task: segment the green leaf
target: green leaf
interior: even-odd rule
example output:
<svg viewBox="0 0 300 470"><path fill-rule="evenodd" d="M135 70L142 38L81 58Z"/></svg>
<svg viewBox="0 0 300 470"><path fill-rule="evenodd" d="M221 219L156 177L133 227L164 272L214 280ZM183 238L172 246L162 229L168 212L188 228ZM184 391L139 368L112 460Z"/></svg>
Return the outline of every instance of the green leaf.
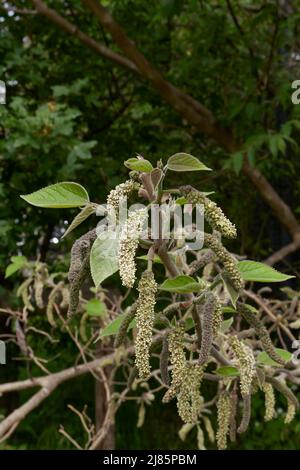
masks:
<svg viewBox="0 0 300 470"><path fill-rule="evenodd" d="M161 285L160 288L161 290L170 292L183 294L184 293L198 292L202 290L202 286L197 282L196 283L195 279L190 276L185 275L181 275L174 278L165 280Z"/></svg>
<svg viewBox="0 0 300 470"><path fill-rule="evenodd" d="M12 256L11 259L12 263L7 266L6 269L5 274L5 278L7 278L11 276L13 274L21 269L25 266L27 262L27 258L24 256Z"/></svg>
<svg viewBox="0 0 300 470"><path fill-rule="evenodd" d="M148 161L149 160L135 158L131 158L124 162L124 165L128 168L132 170L148 173L150 173L153 169L152 163Z"/></svg>
<svg viewBox="0 0 300 470"><path fill-rule="evenodd" d="M100 333L99 337L101 338L107 336L115 335L118 331L124 318L126 315L126 313L123 314L119 315L118 316L118 317L108 324Z"/></svg>
<svg viewBox="0 0 300 470"><path fill-rule="evenodd" d="M65 237L78 226L87 219L90 215L94 213L95 211L92 205L88 204L77 214L66 231L61 238Z"/></svg>
<svg viewBox="0 0 300 470"><path fill-rule="evenodd" d="M90 255L90 265L92 278L96 287L97 287L107 278L113 274L118 270L118 263L117 259L118 249L118 240L116 237L115 239L111 238L115 233L108 231L99 235L93 244Z"/></svg>
<svg viewBox="0 0 300 470"><path fill-rule="evenodd" d="M93 316L103 316L106 314L107 310L105 303L100 300L96 298L89 300L85 306L86 312L87 310L88 315Z"/></svg>
<svg viewBox="0 0 300 470"><path fill-rule="evenodd" d="M243 152L237 152L232 155L233 169L238 176L242 169L244 160L244 156Z"/></svg>
<svg viewBox="0 0 300 470"><path fill-rule="evenodd" d="M168 159L167 166L169 170L178 172L195 171L201 171L205 170L207 171L211 171L211 169L207 167L195 157L191 155L184 153L177 153L172 156Z"/></svg>
<svg viewBox="0 0 300 470"><path fill-rule="evenodd" d="M79 207L84 205L89 202L89 197L87 191L79 184L72 182L62 182L60 183L54 184L27 195L21 195L20 197L34 206L46 208L64 208Z"/></svg>
<svg viewBox="0 0 300 470"><path fill-rule="evenodd" d="M273 366L282 367L282 365L278 363L271 358L269 356L265 351L260 352L257 357L257 362L261 363L261 364ZM292 358L293 357L292 353L280 348L275 348L275 349L277 353L284 361L289 362Z"/></svg>
<svg viewBox="0 0 300 470"><path fill-rule="evenodd" d="M234 287L230 279L226 273L222 273L221 275L223 282L230 297L233 307L236 307L236 303L238 299L239 295L239 293Z"/></svg>
<svg viewBox="0 0 300 470"><path fill-rule="evenodd" d="M185 321L185 331L188 331L195 327L194 321L192 317L188 317Z"/></svg>
<svg viewBox="0 0 300 470"><path fill-rule="evenodd" d="M159 264L163 264L163 263L160 257L156 254L155 253L153 260L153 262ZM148 261L148 256L146 255L141 255L143 256L139 256L135 259L145 260L143 261Z"/></svg>
<svg viewBox="0 0 300 470"><path fill-rule="evenodd" d="M228 331L231 326L233 322L233 317L230 318L226 320L222 321L221 328L220 328L223 333L227 331Z"/></svg>
<svg viewBox="0 0 300 470"><path fill-rule="evenodd" d="M237 376L239 375L239 371L236 367L230 366L223 366L219 368L216 371L217 374L223 376Z"/></svg>
<svg viewBox="0 0 300 470"><path fill-rule="evenodd" d="M237 267L243 279L247 281L264 282L281 282L296 277L294 276L286 275L267 265L259 262L253 261L244 260L239 262Z"/></svg>

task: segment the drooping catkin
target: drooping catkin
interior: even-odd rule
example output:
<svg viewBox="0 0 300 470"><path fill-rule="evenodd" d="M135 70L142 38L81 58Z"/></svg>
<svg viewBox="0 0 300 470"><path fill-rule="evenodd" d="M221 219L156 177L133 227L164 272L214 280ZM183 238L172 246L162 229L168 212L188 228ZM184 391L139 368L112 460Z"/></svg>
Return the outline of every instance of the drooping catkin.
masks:
<svg viewBox="0 0 300 470"><path fill-rule="evenodd" d="M196 260L191 263L189 267L189 271L188 274L191 275L195 274L196 272L215 260L215 255L211 250L207 250Z"/></svg>
<svg viewBox="0 0 300 470"><path fill-rule="evenodd" d="M184 378L184 375L186 363L186 359L184 349L184 327L182 324L178 324L169 334L168 337L170 360L172 366L171 375L171 386L164 396L163 401L164 403L168 402L176 396L180 389L181 384Z"/></svg>
<svg viewBox="0 0 300 470"><path fill-rule="evenodd" d="M233 257L226 249L222 244L214 235L205 233L204 243L211 249L213 250L217 257L223 265L227 273L230 280L231 280L232 284L236 290L240 290L244 287L244 283L241 277L240 273L237 268L237 262Z"/></svg>
<svg viewBox="0 0 300 470"><path fill-rule="evenodd" d="M250 309L244 304L238 303L237 308L238 313L240 313L245 320L254 328L256 333L260 340L263 348L268 355L275 361L282 365L286 365L286 361L282 357L278 355L269 335L267 328L264 325Z"/></svg>
<svg viewBox="0 0 300 470"><path fill-rule="evenodd" d="M125 341L127 333L128 328L132 320L134 319L137 308L137 302L135 302L129 309L126 314L122 321L119 329L117 334L116 335L114 343L114 347L117 348L122 345Z"/></svg>
<svg viewBox="0 0 300 470"><path fill-rule="evenodd" d="M229 343L235 357L240 374L240 387L242 396L245 397L251 394L251 388L253 379L256 375L255 360L252 350L241 341L235 336L229 336Z"/></svg>
<svg viewBox="0 0 300 470"><path fill-rule="evenodd" d="M154 322L154 314L155 298L157 290L157 285L152 271L144 271L139 282L138 289L139 295L136 313L136 324L137 332L135 340L135 345L136 365L139 373L139 377L146 379L150 374L150 348L152 340L152 330Z"/></svg>
<svg viewBox="0 0 300 470"><path fill-rule="evenodd" d="M21 296L24 306L30 311L34 311L34 308L30 300L30 290L29 292L31 281L32 283L32 277L29 277L18 287L17 292L17 297Z"/></svg>
<svg viewBox="0 0 300 470"><path fill-rule="evenodd" d="M222 392L219 397L217 403L217 412L218 428L216 437L218 449L221 450L225 450L227 447L227 437L229 430L230 419L231 407L230 395L226 392Z"/></svg>
<svg viewBox="0 0 300 470"><path fill-rule="evenodd" d="M34 287L34 293L36 305L38 306L38 308L42 309L44 308L43 295L44 284L40 276L39 275L35 278Z"/></svg>
<svg viewBox="0 0 300 470"><path fill-rule="evenodd" d="M110 192L107 198L107 202L108 210L109 212L113 210L115 211L115 215L118 215L119 211L119 207L123 200L128 197L132 194L132 192L136 191L140 188L140 184L132 180L128 180L118 185L112 190Z"/></svg>
<svg viewBox="0 0 300 470"><path fill-rule="evenodd" d="M217 230L224 236L230 238L235 238L237 235L236 227L225 215L220 207L218 207L216 203L212 201L202 193L196 190L190 186L184 186L180 188L181 193L185 196L188 202L192 204L202 204L204 207L204 214L205 218L213 229Z"/></svg>
<svg viewBox="0 0 300 470"><path fill-rule="evenodd" d="M237 431L239 434L244 433L247 429L249 425L251 416L251 395L250 393L247 395L242 395L243 408L242 409L242 419Z"/></svg>
<svg viewBox="0 0 300 470"><path fill-rule="evenodd" d="M147 216L147 212L144 208L130 213L121 231L118 256L119 271L123 286L130 288L134 286L136 270L135 257L136 252L139 243L138 239L142 230L144 222Z"/></svg>
<svg viewBox="0 0 300 470"><path fill-rule="evenodd" d="M294 403L288 400L288 405L287 412L285 416L284 423L287 424L291 423L292 422L294 418L296 413L296 409Z"/></svg>
<svg viewBox="0 0 300 470"><path fill-rule="evenodd" d="M287 385L283 382L275 378L276 377L267 376L266 378L266 382L271 383L272 386L279 392L284 395L288 402L291 402L294 406L296 410L299 408L299 402L297 398L294 394L291 389L287 387Z"/></svg>
<svg viewBox="0 0 300 470"><path fill-rule="evenodd" d="M168 338L168 334L164 334L162 342L162 347L160 355L160 367L161 377L164 384L169 385L170 383L170 379L168 370L169 352Z"/></svg>
<svg viewBox="0 0 300 470"><path fill-rule="evenodd" d="M266 422L270 421L274 418L275 414L275 396L273 386L269 383L265 382L262 386L262 389L264 393L265 397L265 412L264 419Z"/></svg>
<svg viewBox="0 0 300 470"><path fill-rule="evenodd" d="M201 337L201 347L199 355L199 364L202 365L206 363L209 359L210 353L212 347L213 337L213 318L217 303L215 295L212 293L207 293L204 304L198 304L197 307L199 316L201 315L202 332Z"/></svg>
<svg viewBox="0 0 300 470"><path fill-rule="evenodd" d="M200 410L203 402L200 393L200 388L203 377L204 371L203 367L198 364L194 365L187 363L183 375L183 379L180 386L180 390L177 396L177 405L178 413L182 420L186 423L193 423L197 421Z"/></svg>

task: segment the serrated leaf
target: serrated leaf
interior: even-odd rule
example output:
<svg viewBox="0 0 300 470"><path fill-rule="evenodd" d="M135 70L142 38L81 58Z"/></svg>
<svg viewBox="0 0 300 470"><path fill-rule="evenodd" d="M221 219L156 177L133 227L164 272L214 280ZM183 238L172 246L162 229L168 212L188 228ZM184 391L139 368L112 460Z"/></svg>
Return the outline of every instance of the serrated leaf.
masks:
<svg viewBox="0 0 300 470"><path fill-rule="evenodd" d="M101 338L107 336L115 335L119 330L120 327L123 320L126 315L126 313L119 315L118 316L118 317L108 324L100 333L99 338Z"/></svg>
<svg viewBox="0 0 300 470"><path fill-rule="evenodd" d="M153 168L152 164L148 160L135 158L131 158L124 162L124 165L128 168L132 170L148 173L152 172Z"/></svg>
<svg viewBox="0 0 300 470"><path fill-rule="evenodd" d="M93 316L103 316L106 314L107 310L105 303L99 299L95 298L90 300L89 300L85 306L86 312L87 310L88 315Z"/></svg>
<svg viewBox="0 0 300 470"><path fill-rule="evenodd" d="M193 171L211 171L211 169L206 166L195 157L191 155L184 153L177 153L170 157L167 162L167 168L172 171L180 172Z"/></svg>
<svg viewBox="0 0 300 470"><path fill-rule="evenodd" d="M273 366L282 367L282 365L278 363L271 358L269 356L265 351L260 352L257 357L257 362L261 363L261 364ZM292 353L280 348L275 348L276 352L284 361L289 362L292 358L293 357Z"/></svg>
<svg viewBox="0 0 300 470"><path fill-rule="evenodd" d="M223 376L237 376L239 375L239 371L236 367L230 366L223 366L219 368L216 371L217 374Z"/></svg>
<svg viewBox="0 0 300 470"><path fill-rule="evenodd" d="M202 290L202 286L197 282L196 283L195 279L190 276L185 275L181 275L174 278L165 280L160 286L160 289L164 291L175 293L187 293L198 292Z"/></svg>
<svg viewBox="0 0 300 470"><path fill-rule="evenodd" d="M281 282L295 277L296 276L286 275L267 265L263 263L258 262L249 260L245 260L239 262L237 266L240 273L243 279L247 281L262 282Z"/></svg>
<svg viewBox="0 0 300 470"><path fill-rule="evenodd" d="M72 182L63 182L55 184L46 187L27 195L21 195L20 197L32 205L45 208L67 208L83 206L89 202L89 196L84 187L79 184Z"/></svg>
<svg viewBox="0 0 300 470"><path fill-rule="evenodd" d="M221 276L224 283L226 289L230 297L233 307L236 307L236 303L238 299L239 295L239 293L234 287L230 279L227 275L226 273L222 273Z"/></svg>
<svg viewBox="0 0 300 470"><path fill-rule="evenodd" d="M86 205L75 217L66 231L61 238L63 239L65 237L72 231L76 228L83 222L92 214L95 212L95 211L92 205Z"/></svg>
<svg viewBox="0 0 300 470"><path fill-rule="evenodd" d="M90 255L90 265L92 278L96 287L97 287L107 278L113 274L118 270L118 262L117 258L118 252L118 238L113 239L114 232L106 231L106 232L98 236L93 244Z"/></svg>

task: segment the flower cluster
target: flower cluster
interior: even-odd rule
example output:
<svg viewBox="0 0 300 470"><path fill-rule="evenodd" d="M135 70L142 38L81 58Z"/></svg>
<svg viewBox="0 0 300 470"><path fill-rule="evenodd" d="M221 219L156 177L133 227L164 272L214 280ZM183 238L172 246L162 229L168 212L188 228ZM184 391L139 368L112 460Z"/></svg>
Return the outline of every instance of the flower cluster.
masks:
<svg viewBox="0 0 300 470"><path fill-rule="evenodd" d="M235 336L230 336L229 341L230 345L236 359L238 367L240 374L240 387L242 396L245 397L251 394L251 388L253 379L256 374L255 359L252 350L241 341Z"/></svg>
<svg viewBox="0 0 300 470"><path fill-rule="evenodd" d="M288 407L286 415L284 420L285 424L288 424L292 422L295 416L296 410L295 404L288 400Z"/></svg>
<svg viewBox="0 0 300 470"><path fill-rule="evenodd" d="M197 421L199 413L201 409L203 402L202 396L200 394L200 388L203 377L204 369L198 363L197 365L187 364L184 371L183 378L180 388L180 391L177 396L177 405L178 413L182 420L186 423L194 423Z"/></svg>
<svg viewBox="0 0 300 470"><path fill-rule="evenodd" d="M122 204L122 200L123 200L131 195L130 194L134 191L136 191L140 188L140 184L132 180L128 180L118 185L112 190L110 192L107 198L107 204L109 213L110 212L115 211L115 214L118 214L119 210L119 206Z"/></svg>
<svg viewBox="0 0 300 470"><path fill-rule="evenodd" d="M237 262L230 253L226 250L218 239L213 235L209 234L205 234L205 239L204 241L207 246L213 250L217 257L221 262L223 264L226 271L235 289L239 290L243 288L244 284L240 274L237 268Z"/></svg>
<svg viewBox="0 0 300 470"><path fill-rule="evenodd" d="M139 295L136 313L136 321L137 333L135 343L136 366L138 370L140 378L147 379L150 373L150 365L149 361L150 355L150 349L152 338L152 330L154 322L154 317L155 297L157 290L157 285L152 271L145 271L142 275L138 287Z"/></svg>
<svg viewBox="0 0 300 470"><path fill-rule="evenodd" d="M171 386L164 396L163 398L163 402L167 402L174 398L179 391L185 374L186 359L184 349L184 327L180 324L175 327L170 333L168 337L169 351L170 355L170 359L172 367L171 375L172 377Z"/></svg>
<svg viewBox="0 0 300 470"><path fill-rule="evenodd" d="M225 215L220 207L218 207L216 203L212 201L208 198L202 193L196 190L189 186L179 188L185 196L188 202L194 204L202 204L204 207L204 215L210 225L213 229L217 230L224 236L230 238L235 238L237 235L236 227L231 222Z"/></svg>
<svg viewBox="0 0 300 470"><path fill-rule="evenodd" d="M217 404L217 411L218 429L216 437L218 449L223 450L227 448L227 437L229 430L230 419L231 413L231 403L230 396L226 391L220 394Z"/></svg>
<svg viewBox="0 0 300 470"><path fill-rule="evenodd" d="M130 213L121 231L118 255L119 270L122 283L125 287L133 287L135 280L136 267L135 262L135 256L138 245L138 239L143 227L143 224L147 215L146 209L141 209Z"/></svg>

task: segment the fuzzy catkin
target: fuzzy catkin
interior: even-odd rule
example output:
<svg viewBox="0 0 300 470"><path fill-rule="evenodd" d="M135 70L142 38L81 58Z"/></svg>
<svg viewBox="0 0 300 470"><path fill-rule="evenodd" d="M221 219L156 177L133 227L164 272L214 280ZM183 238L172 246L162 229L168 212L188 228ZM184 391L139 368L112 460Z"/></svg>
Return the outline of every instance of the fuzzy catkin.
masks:
<svg viewBox="0 0 300 470"><path fill-rule="evenodd" d="M248 395L244 395L242 396L243 402L243 406L242 419L237 431L239 434L244 433L247 429L249 425L251 416L251 394L249 393Z"/></svg>
<svg viewBox="0 0 300 470"><path fill-rule="evenodd" d="M183 375L183 379L180 386L180 390L177 396L177 405L178 413L182 420L186 423L193 423L197 421L198 417L202 404L202 398L200 394L200 388L203 377L204 369L198 364L194 366L187 363Z"/></svg>
<svg viewBox="0 0 300 470"><path fill-rule="evenodd" d="M229 343L236 359L238 367L240 374L240 385L241 393L243 397L250 395L253 378L255 377L256 372L255 363L255 359L252 350L241 341L235 336L231 336L229 339Z"/></svg>
<svg viewBox="0 0 300 470"><path fill-rule="evenodd" d="M218 428L216 437L218 449L221 450L225 450L227 447L227 437L229 430L231 407L230 395L226 392L220 393L217 403L217 412Z"/></svg>
<svg viewBox="0 0 300 470"><path fill-rule="evenodd" d="M202 204L204 207L204 215L206 219L212 228L219 231L223 236L230 238L235 238L237 235L236 227L225 215L220 207L218 207L216 203L212 201L208 198L202 193L196 190L190 186L184 186L180 188L181 193L185 196L188 202L194 204Z"/></svg>
<svg viewBox="0 0 300 470"><path fill-rule="evenodd" d="M217 303L215 295L212 293L208 293L206 296L205 302L202 306L201 304L197 305L198 312L199 316L201 315L202 324L201 347L199 355L199 364L202 365L206 363L209 359L211 349L213 340L213 318Z"/></svg>
<svg viewBox="0 0 300 470"><path fill-rule="evenodd" d="M107 204L109 213L110 212L114 210L116 215L118 215L119 211L119 207L123 200L131 195L132 192L136 190L136 191L140 188L140 184L132 180L128 180L118 185L112 190L110 192L107 198Z"/></svg>
<svg viewBox="0 0 300 470"><path fill-rule="evenodd" d="M286 397L287 401L293 403L296 409L300 408L299 407L299 402L297 398L294 394L291 389L287 387L287 385L283 382L279 380L274 377L269 376L265 378L267 382L272 384L274 388Z"/></svg>
<svg viewBox="0 0 300 470"><path fill-rule="evenodd" d="M122 345L125 341L125 340L127 333L128 328L132 320L134 319L137 308L137 302L135 302L129 309L121 323L120 327L114 341L114 347L117 348Z"/></svg>
<svg viewBox="0 0 300 470"><path fill-rule="evenodd" d="M122 281L122 285L129 288L133 287L136 276L135 254L139 243L138 239L143 227L143 224L147 216L147 212L144 208L130 213L121 231L118 255L118 260L120 276Z"/></svg>
<svg viewBox="0 0 300 470"><path fill-rule="evenodd" d="M265 412L264 419L266 422L270 421L274 418L275 414L275 396L273 386L269 383L265 383L262 385L262 389L264 393L265 397Z"/></svg>
<svg viewBox="0 0 300 470"><path fill-rule="evenodd" d="M207 250L207 251L201 254L201 256L190 264L188 274L191 275L195 274L196 272L215 260L215 255L211 250Z"/></svg>
<svg viewBox="0 0 300 470"><path fill-rule="evenodd" d="M136 324L137 332L135 342L135 353L136 357L135 361L139 374L139 378L147 379L150 374L150 348L152 340L152 330L154 323L154 317L155 297L157 290L157 285L152 271L144 271L141 277L138 287L139 295L136 313Z"/></svg>
<svg viewBox="0 0 300 470"><path fill-rule="evenodd" d="M291 423L292 422L294 418L296 413L296 409L294 403L288 400L288 405L287 412L285 416L284 423L287 424Z"/></svg>
<svg viewBox="0 0 300 470"><path fill-rule="evenodd" d="M237 262L233 257L226 249L222 244L214 235L205 233L204 243L213 250L217 257L223 265L235 289L238 290L242 289L244 287L244 283L239 272L237 268Z"/></svg>
<svg viewBox="0 0 300 470"><path fill-rule="evenodd" d="M164 384L168 385L170 384L170 380L168 370L169 353L168 336L169 335L165 334L162 341L162 347L160 357L160 367L161 377Z"/></svg>
<svg viewBox="0 0 300 470"><path fill-rule="evenodd" d="M249 324L251 326L255 329L255 331L261 342L263 348L268 355L276 362L282 365L286 365L286 361L282 357L278 355L269 335L267 328L264 325L251 310L244 305L239 303L237 306L237 310Z"/></svg>
<svg viewBox="0 0 300 470"><path fill-rule="evenodd" d="M175 327L168 335L168 342L169 346L170 360L172 367L171 375L172 379L171 382L171 386L164 396L163 401L164 403L168 402L175 397L179 390L184 377L186 363L186 359L184 349L184 326L180 324Z"/></svg>

